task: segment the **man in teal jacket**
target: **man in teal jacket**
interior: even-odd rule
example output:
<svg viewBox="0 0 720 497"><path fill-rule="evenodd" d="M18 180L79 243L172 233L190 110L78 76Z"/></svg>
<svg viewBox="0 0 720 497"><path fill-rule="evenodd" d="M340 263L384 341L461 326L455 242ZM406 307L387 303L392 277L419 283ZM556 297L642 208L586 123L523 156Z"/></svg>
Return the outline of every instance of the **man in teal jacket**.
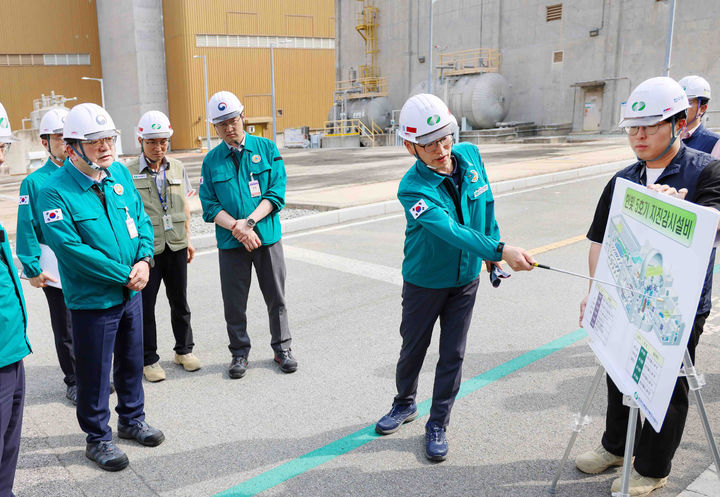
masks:
<svg viewBox="0 0 720 497"><path fill-rule="evenodd" d="M65 108L55 108L45 113L40 124L40 135L43 145L49 153L49 157L44 166L27 176L21 183L18 209L16 239L17 255L23 267L23 272L33 287L42 288L48 303L56 352L66 387L66 397L75 405L77 400L77 389L75 375L75 359L72 347L72 331L71 322L65 303L57 267L57 259L47 244L41 231L42 215L38 208L38 194L50 176L62 166L67 156L62 136L64 120L68 112Z"/></svg>
<svg viewBox="0 0 720 497"><path fill-rule="evenodd" d="M27 324L27 314L22 289L17 271L14 265L8 239L4 228L0 224L0 496L12 496L12 489L19 451L25 391L25 376L23 359L32 352L26 334ZM0 165L4 164L6 151L14 140L4 107L0 103Z"/></svg>
<svg viewBox="0 0 720 497"><path fill-rule="evenodd" d="M232 358L229 368L229 377L236 379L245 375L250 347L250 341L247 331L246 309L253 265L267 306L274 359L286 374L297 370L297 362L290 351L291 340L284 295L284 288L286 271L281 241L281 229L278 212L284 207L286 176L284 163L273 141L245 133L243 128L244 108L235 95L225 90L212 96L208 104L208 116L223 141L208 153L203 162L199 194L202 204L204 221L216 223L222 295Z"/></svg>
<svg viewBox="0 0 720 497"><path fill-rule="evenodd" d="M145 422L142 376L143 358L142 301L139 293L147 283L154 250L152 225L127 169L114 159L117 134L112 119L105 110L94 104L80 104L72 109L65 120L64 135L68 156L64 167L54 173L40 194L39 207L43 217L42 231L49 245L57 255L66 304L71 311L78 391L77 415L81 429L87 433L86 456L106 470L117 471L129 465L127 457L113 442L109 422L110 367L114 365L113 377L118 399L118 433L120 437L134 439L145 446L157 446L165 439L162 433Z"/></svg>
<svg viewBox="0 0 720 497"><path fill-rule="evenodd" d="M403 264L402 319L400 330L402 345L396 371L397 394L390 411L377 422L376 432L383 435L394 433L404 423L415 419L418 413L415 401L419 375L437 318L441 322L440 355L436 370L432 406L426 428L426 458L436 461L443 461L449 453L445 430L449 422L451 409L460 386L466 341L479 281L478 277L484 259L489 271L500 271L502 259L514 270L531 270L535 261L525 250L504 244L494 214L494 202L487 177L476 146L464 143L453 146L453 134L458 130L456 121L442 100L428 93L410 97L403 107L400 117L400 135L408 152L418 159L400 182L398 197L404 208L407 222Z"/></svg>

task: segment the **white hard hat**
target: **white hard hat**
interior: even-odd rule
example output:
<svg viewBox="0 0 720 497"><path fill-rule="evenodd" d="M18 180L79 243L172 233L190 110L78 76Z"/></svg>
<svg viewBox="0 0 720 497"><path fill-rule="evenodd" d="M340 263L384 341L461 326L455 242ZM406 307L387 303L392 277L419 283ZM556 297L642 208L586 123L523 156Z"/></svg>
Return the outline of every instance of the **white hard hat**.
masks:
<svg viewBox="0 0 720 497"><path fill-rule="evenodd" d="M221 91L214 94L209 101L207 111L208 119L213 125L238 116L242 114L244 107L238 98L233 93L226 91Z"/></svg>
<svg viewBox="0 0 720 497"><path fill-rule="evenodd" d="M171 126L169 119L163 112L154 110L147 112L140 118L137 131L138 137L145 139L160 138L169 138L173 135L174 131Z"/></svg>
<svg viewBox="0 0 720 497"><path fill-rule="evenodd" d="M0 102L0 143L12 143L18 140L13 136L8 116L4 106Z"/></svg>
<svg viewBox="0 0 720 497"><path fill-rule="evenodd" d="M685 91L687 95L688 99L697 98L705 98L710 100L711 96L711 87L707 80L697 75L690 75L683 78L678 82Z"/></svg>
<svg viewBox="0 0 720 497"><path fill-rule="evenodd" d="M63 133L64 123L69 111L61 107L54 108L46 112L40 122L40 136L52 134L59 134Z"/></svg>
<svg viewBox="0 0 720 497"><path fill-rule="evenodd" d="M94 140L112 136L116 136L120 134L108 112L98 105L91 103L83 103L75 106L71 109L65 119L65 124L63 130L63 139L88 140Z"/></svg>
<svg viewBox="0 0 720 497"><path fill-rule="evenodd" d="M648 126L656 124L680 112L689 108L688 98L680 84L671 78L667 77L653 77L639 84L630 95L627 101L622 103L621 112L621 119L617 127Z"/></svg>
<svg viewBox="0 0 720 497"><path fill-rule="evenodd" d="M420 145L424 145L432 142L449 134L454 134L458 128L457 122L445 103L435 95L429 94L418 94L409 98L405 103L400 113L398 134L401 138Z"/></svg>

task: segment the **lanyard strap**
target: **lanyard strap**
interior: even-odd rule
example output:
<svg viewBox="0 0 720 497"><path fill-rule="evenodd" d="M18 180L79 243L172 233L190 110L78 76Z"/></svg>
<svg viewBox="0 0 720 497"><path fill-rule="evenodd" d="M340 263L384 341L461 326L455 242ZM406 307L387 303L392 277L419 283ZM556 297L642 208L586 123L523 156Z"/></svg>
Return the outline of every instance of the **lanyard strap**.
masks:
<svg viewBox="0 0 720 497"><path fill-rule="evenodd" d="M160 190L158 188L158 196L162 206L165 211L167 211L167 179L166 175L167 169L166 167L163 171L164 175L163 176L163 195L160 194ZM156 187L157 185L157 180L156 182Z"/></svg>

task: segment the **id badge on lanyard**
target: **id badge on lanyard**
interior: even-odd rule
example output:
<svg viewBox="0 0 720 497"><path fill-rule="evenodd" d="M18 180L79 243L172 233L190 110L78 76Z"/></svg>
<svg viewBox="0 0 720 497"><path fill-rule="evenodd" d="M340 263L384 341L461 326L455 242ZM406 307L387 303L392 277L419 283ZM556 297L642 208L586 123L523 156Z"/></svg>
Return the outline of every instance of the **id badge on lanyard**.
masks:
<svg viewBox="0 0 720 497"><path fill-rule="evenodd" d="M258 181L254 179L254 177L252 173L250 173L251 180L250 180L248 184L251 195L251 197L257 197L261 195L261 191L260 186Z"/></svg>

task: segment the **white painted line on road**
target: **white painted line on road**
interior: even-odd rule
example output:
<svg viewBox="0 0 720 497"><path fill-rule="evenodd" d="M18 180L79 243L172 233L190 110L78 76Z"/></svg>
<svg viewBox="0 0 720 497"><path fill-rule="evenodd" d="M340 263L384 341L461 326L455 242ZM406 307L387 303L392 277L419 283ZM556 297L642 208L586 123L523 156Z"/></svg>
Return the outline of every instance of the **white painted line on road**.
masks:
<svg viewBox="0 0 720 497"><path fill-rule="evenodd" d="M284 250L286 258L338 271L368 278L400 286L404 283L399 269L363 261L330 254L293 246L285 245Z"/></svg>
<svg viewBox="0 0 720 497"><path fill-rule="evenodd" d="M17 201L19 197L15 196L11 196L5 195L0 194L0 199L10 200L13 201Z"/></svg>

